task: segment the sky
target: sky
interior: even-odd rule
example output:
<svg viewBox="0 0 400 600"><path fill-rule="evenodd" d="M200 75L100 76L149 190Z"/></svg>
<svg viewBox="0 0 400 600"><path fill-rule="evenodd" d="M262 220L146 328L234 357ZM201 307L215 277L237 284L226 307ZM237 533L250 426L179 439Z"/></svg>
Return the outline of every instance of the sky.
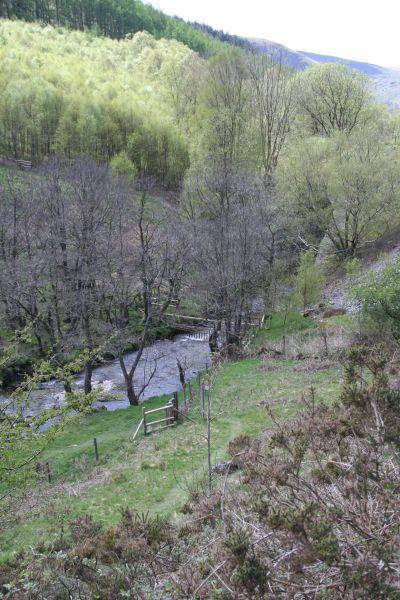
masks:
<svg viewBox="0 0 400 600"><path fill-rule="evenodd" d="M150 0L151 4L168 14L180 16L186 20L193 20L211 25L214 29L221 29L229 33L247 37L259 37L283 44L294 50L301 50L378 64L387 67L400 68L400 0L269 0Z"/></svg>

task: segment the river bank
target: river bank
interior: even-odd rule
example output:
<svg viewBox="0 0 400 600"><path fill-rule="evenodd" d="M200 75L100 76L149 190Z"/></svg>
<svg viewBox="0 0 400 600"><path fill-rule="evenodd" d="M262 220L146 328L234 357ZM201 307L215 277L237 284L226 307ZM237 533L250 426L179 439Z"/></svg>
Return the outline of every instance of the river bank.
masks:
<svg viewBox="0 0 400 600"><path fill-rule="evenodd" d="M13 358L12 361L0 366L0 381L2 385L0 388L0 393L12 392L23 380L26 375L31 375L35 368L44 358L35 346L26 343L22 345L22 351L20 356ZM149 336L149 345L158 341L173 339L179 332L168 326L159 326L150 329ZM0 330L0 354L2 347L7 341L11 342L13 335L11 331ZM103 359L95 366L99 366L111 362L116 358L111 353L107 351L103 353ZM124 350L124 354L137 351L137 344L131 341ZM72 352L65 357L63 364L67 364L76 358L76 352ZM83 347L78 353L83 350Z"/></svg>
<svg viewBox="0 0 400 600"><path fill-rule="evenodd" d="M143 393L141 400L156 396L173 393L181 388L177 361L178 359L185 372L185 377L188 382L195 377L197 373L207 368L211 361L209 345L206 340L194 339L187 335L178 334L171 340L166 339L157 341L147 347L144 352L135 374L134 383L136 389L140 389L148 378L155 368L155 372ZM94 368L92 381L94 389L101 389L100 400L96 401L95 408L104 407L111 411L129 406L122 374L118 358ZM55 408L62 406L65 396L63 385L57 379L53 379L40 385L38 389L32 392L30 399L24 411L25 416L36 414L41 410ZM72 386L75 391L83 388L83 373L76 375ZM129 367L136 355L136 351L125 354L125 361ZM10 401L10 392L0 392L0 402L4 403Z"/></svg>

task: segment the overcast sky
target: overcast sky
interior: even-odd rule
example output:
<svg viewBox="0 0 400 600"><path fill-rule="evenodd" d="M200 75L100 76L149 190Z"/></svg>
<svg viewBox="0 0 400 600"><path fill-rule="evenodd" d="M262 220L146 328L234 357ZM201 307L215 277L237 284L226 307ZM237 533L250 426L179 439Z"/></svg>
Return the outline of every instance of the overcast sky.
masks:
<svg viewBox="0 0 400 600"><path fill-rule="evenodd" d="M151 0L151 4L171 15L177 15L185 19L206 23L217 29L222 29L232 34L250 37L259 37L281 43L295 50L302 50L379 64L383 66L400 68L400 0L269 0L244 0Z"/></svg>

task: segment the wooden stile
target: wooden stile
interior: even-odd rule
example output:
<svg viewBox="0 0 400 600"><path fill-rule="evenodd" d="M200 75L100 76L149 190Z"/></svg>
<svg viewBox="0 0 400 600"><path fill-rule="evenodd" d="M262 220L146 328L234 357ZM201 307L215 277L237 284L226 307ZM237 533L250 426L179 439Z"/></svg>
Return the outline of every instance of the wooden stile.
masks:
<svg viewBox="0 0 400 600"><path fill-rule="evenodd" d="M134 441L143 425L144 435L169 427L173 426L177 423L179 411L178 408L178 393L174 391L174 395L167 404L159 408L147 410L146 407L142 407L142 418L133 436ZM149 415L152 415L158 412L164 412L165 417L153 421L149 420ZM161 427L158 426L164 423L166 424ZM153 426L157 426L157 428L153 430Z"/></svg>

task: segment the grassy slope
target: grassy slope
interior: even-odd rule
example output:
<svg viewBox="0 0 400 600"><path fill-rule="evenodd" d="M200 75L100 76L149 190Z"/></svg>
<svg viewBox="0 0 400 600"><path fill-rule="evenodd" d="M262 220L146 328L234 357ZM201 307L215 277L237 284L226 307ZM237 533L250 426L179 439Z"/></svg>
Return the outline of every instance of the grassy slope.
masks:
<svg viewBox="0 0 400 600"><path fill-rule="evenodd" d="M284 316L278 313L272 316L271 322L266 322L265 326L257 332L254 340L254 344L256 348L266 345L270 342L275 342L281 338L284 324ZM316 327L316 322L303 316L297 312L290 312L286 318L286 334L312 329Z"/></svg>
<svg viewBox="0 0 400 600"><path fill-rule="evenodd" d="M54 441L42 459L50 462L54 480L50 486L45 480L34 482L29 507L22 510L20 523L0 537L3 558L14 550L43 541L48 541L60 535L61 524L79 515L90 513L101 523L110 524L118 520L118 509L127 505L139 511L159 512L176 517L191 488L204 482L206 460L205 423L200 419L198 394L196 389L196 396L188 414L196 423L184 422L177 427L151 436L136 443L131 443L131 437L141 413L141 407L107 413L103 412L84 418L79 426L73 426ZM269 424L263 402L267 401L275 405L276 414L285 418L300 406L302 393L311 385L316 386L318 397L333 398L337 393L340 379L337 367L316 371L298 370L292 360L267 361L252 358L224 365L216 375L213 391L213 412L216 417L213 423L212 440L213 460L217 462L224 459L228 442L239 433L256 434ZM95 465L92 437L97 437L100 453L100 463ZM158 406L164 399L157 398L144 404Z"/></svg>

